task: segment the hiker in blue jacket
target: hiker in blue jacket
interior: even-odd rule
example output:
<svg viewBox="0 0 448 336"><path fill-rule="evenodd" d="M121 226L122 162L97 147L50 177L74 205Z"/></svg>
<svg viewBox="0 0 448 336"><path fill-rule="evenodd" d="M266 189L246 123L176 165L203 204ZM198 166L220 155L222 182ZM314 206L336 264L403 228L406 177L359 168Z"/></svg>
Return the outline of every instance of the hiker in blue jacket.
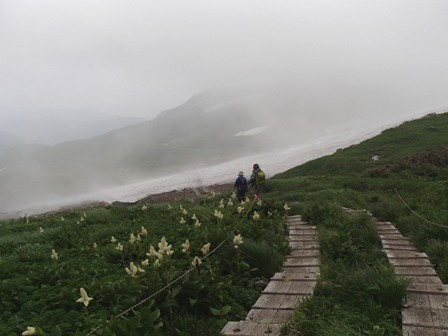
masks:
<svg viewBox="0 0 448 336"><path fill-rule="evenodd" d="M264 187L265 183L265 174L261 169L258 163L253 164L253 171L249 180L248 184L252 186L255 198L259 200L260 194L260 193Z"/></svg>
<svg viewBox="0 0 448 336"><path fill-rule="evenodd" d="M237 193L237 197L239 202L241 202L245 201L247 189L248 189L248 184L247 180L244 176L244 175L243 171L240 171L234 185L234 189L236 189Z"/></svg>

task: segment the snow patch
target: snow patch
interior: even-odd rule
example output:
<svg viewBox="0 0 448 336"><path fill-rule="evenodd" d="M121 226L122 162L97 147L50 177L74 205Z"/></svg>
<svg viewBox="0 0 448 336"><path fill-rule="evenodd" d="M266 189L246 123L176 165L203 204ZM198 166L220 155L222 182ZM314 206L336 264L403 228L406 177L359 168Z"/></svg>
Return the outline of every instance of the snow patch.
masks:
<svg viewBox="0 0 448 336"><path fill-rule="evenodd" d="M259 134L265 131L270 128L270 125L266 125L262 126L239 132L236 135L235 133L235 137L242 136L250 136Z"/></svg>

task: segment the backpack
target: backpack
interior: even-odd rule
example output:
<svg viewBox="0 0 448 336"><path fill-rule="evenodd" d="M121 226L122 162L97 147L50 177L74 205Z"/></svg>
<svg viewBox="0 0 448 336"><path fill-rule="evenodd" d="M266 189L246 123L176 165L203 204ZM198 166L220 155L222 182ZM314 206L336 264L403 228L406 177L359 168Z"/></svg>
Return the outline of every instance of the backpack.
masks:
<svg viewBox="0 0 448 336"><path fill-rule="evenodd" d="M241 176L240 175L237 179L236 183L237 189L243 191L247 191L247 181L245 177Z"/></svg>
<svg viewBox="0 0 448 336"><path fill-rule="evenodd" d="M256 184L261 185L259 184L264 184L265 182L265 173L263 171L259 170L257 173L255 180Z"/></svg>

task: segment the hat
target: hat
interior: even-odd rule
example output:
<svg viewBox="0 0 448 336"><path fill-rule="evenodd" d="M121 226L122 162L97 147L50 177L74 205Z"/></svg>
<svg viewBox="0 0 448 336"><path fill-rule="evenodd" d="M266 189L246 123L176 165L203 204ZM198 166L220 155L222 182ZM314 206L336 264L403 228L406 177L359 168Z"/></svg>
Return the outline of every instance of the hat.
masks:
<svg viewBox="0 0 448 336"><path fill-rule="evenodd" d="M244 176L244 175L243 171L239 171L238 175L240 176Z"/></svg>
<svg viewBox="0 0 448 336"><path fill-rule="evenodd" d="M258 169L259 168L259 164L257 163L256 162L253 166L254 169Z"/></svg>

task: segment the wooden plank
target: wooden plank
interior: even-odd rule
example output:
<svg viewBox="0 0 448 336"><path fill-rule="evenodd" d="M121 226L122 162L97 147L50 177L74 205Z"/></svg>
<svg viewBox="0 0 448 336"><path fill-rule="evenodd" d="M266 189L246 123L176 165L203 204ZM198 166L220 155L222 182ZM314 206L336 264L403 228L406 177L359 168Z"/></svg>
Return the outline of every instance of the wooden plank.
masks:
<svg viewBox="0 0 448 336"><path fill-rule="evenodd" d="M430 306L430 301L427 295L415 294L411 294L407 296L406 303L405 302L404 307L405 309L412 308L429 308Z"/></svg>
<svg viewBox="0 0 448 336"><path fill-rule="evenodd" d="M448 295L448 285L438 284L427 284L413 283L408 287L408 292L413 293L431 294L444 295Z"/></svg>
<svg viewBox="0 0 448 336"><path fill-rule="evenodd" d="M448 313L448 298L446 295L432 294L422 294L420 295L424 295L428 297L430 305L432 309L442 310L446 310Z"/></svg>
<svg viewBox="0 0 448 336"><path fill-rule="evenodd" d="M432 307L433 319L433 324L435 328L445 329L448 336L448 309L433 309Z"/></svg>
<svg viewBox="0 0 448 336"><path fill-rule="evenodd" d="M283 272L275 273L273 277L272 276L271 281L299 281L316 282L316 274L305 274L293 272L289 272L285 271Z"/></svg>
<svg viewBox="0 0 448 336"><path fill-rule="evenodd" d="M288 242L316 242L316 241L315 237L309 236L296 236L298 237L293 236L289 236L288 240L290 241Z"/></svg>
<svg viewBox="0 0 448 336"><path fill-rule="evenodd" d="M288 257L288 258L295 257L319 257L320 255L319 250L316 249L312 250L307 249L309 250L293 249L295 250L291 250L290 254Z"/></svg>
<svg viewBox="0 0 448 336"><path fill-rule="evenodd" d="M395 272L396 274L405 276L412 275L417 275L421 276L430 275L437 275L433 267L423 266L422 267L394 266Z"/></svg>
<svg viewBox="0 0 448 336"><path fill-rule="evenodd" d="M292 313L292 311L287 310L265 309L255 309L250 310L245 320L252 321L256 321L259 323L273 323L278 324L283 323L288 320Z"/></svg>
<svg viewBox="0 0 448 336"><path fill-rule="evenodd" d="M314 241L299 242L295 241L290 241L289 244L290 247L294 249L318 249L318 244Z"/></svg>
<svg viewBox="0 0 448 336"><path fill-rule="evenodd" d="M413 275L415 276L409 275L405 277L410 279L412 284L442 284L442 282L438 276L430 276L432 275L426 276L421 276Z"/></svg>
<svg viewBox="0 0 448 336"><path fill-rule="evenodd" d="M285 267L300 266L300 267L305 266L320 266L320 262L318 257L297 258L290 258L288 257L285 262L284 265Z"/></svg>
<svg viewBox="0 0 448 336"><path fill-rule="evenodd" d="M408 325L413 326L424 326L433 327L432 315L430 309L427 307L410 307L402 310L402 326Z"/></svg>
<svg viewBox="0 0 448 336"><path fill-rule="evenodd" d="M275 317L278 310L274 309L251 309L247 315L246 318L247 321L255 321L258 323L279 323L275 321Z"/></svg>
<svg viewBox="0 0 448 336"><path fill-rule="evenodd" d="M385 251L389 259L398 259L402 258L411 259L428 258L428 257L426 253L411 251L405 251L387 250L389 251Z"/></svg>
<svg viewBox="0 0 448 336"><path fill-rule="evenodd" d="M386 254L387 251L395 251L400 252L398 251L407 252L405 251L412 252L418 252L417 248L413 245L412 244L406 245L392 245L386 244L388 245L383 245L383 250Z"/></svg>
<svg viewBox="0 0 448 336"><path fill-rule="evenodd" d="M280 295L274 294L262 294L252 307L258 309L266 309L293 310L299 302L304 296L302 295L290 295L278 294Z"/></svg>
<svg viewBox="0 0 448 336"><path fill-rule="evenodd" d="M302 295L304 296L312 294L316 283L308 281L298 282L299 281L291 282L283 282L285 283L275 281L271 281L268 285L262 292L264 294L271 294L294 295Z"/></svg>
<svg viewBox="0 0 448 336"><path fill-rule="evenodd" d="M381 239L390 240L405 240L409 241L409 238L404 237L404 236L399 233L400 234L392 234L388 233L386 234L379 234L379 235Z"/></svg>
<svg viewBox="0 0 448 336"><path fill-rule="evenodd" d="M311 267L305 266L306 267L295 266L287 267L289 266L284 266L285 270L292 273L293 272L304 274L319 274L320 272L320 267L316 266L309 266Z"/></svg>
<svg viewBox="0 0 448 336"><path fill-rule="evenodd" d="M385 252L385 253L389 251L398 251L396 252L403 251L411 251L418 252L418 250L415 246L411 245L413 244L399 245L383 244L383 249Z"/></svg>
<svg viewBox="0 0 448 336"><path fill-rule="evenodd" d="M278 281L270 281L263 291L262 293L268 294L272 294L277 293L287 294L293 283L292 281L287 282L283 281L284 282Z"/></svg>
<svg viewBox="0 0 448 336"><path fill-rule="evenodd" d="M403 335L410 336L446 336L448 335L448 331L445 329L437 329L430 327L405 326L403 326Z"/></svg>
<svg viewBox="0 0 448 336"><path fill-rule="evenodd" d="M427 258L423 259L421 258L419 259L390 259L389 261L392 265L396 266L419 267L434 267Z"/></svg>
<svg viewBox="0 0 448 336"><path fill-rule="evenodd" d="M312 295L316 284L316 282L311 282L305 281L303 282L293 282L292 285L289 290L289 294L293 294L294 293L306 296L307 295Z"/></svg>
<svg viewBox="0 0 448 336"><path fill-rule="evenodd" d="M280 327L278 324L262 324L254 322L246 321L241 321L239 322L228 322L221 332L225 336L232 336L236 335L241 336L264 336L268 335L273 336L279 335L279 331Z"/></svg>
<svg viewBox="0 0 448 336"><path fill-rule="evenodd" d="M382 239L381 241L384 248L385 245L389 245L393 247L408 246L410 246L415 247L413 243L411 241L407 240L394 240Z"/></svg>
<svg viewBox="0 0 448 336"><path fill-rule="evenodd" d="M291 235L308 234L316 235L316 228L306 227L308 228L296 228L294 229L290 228L289 233Z"/></svg>

